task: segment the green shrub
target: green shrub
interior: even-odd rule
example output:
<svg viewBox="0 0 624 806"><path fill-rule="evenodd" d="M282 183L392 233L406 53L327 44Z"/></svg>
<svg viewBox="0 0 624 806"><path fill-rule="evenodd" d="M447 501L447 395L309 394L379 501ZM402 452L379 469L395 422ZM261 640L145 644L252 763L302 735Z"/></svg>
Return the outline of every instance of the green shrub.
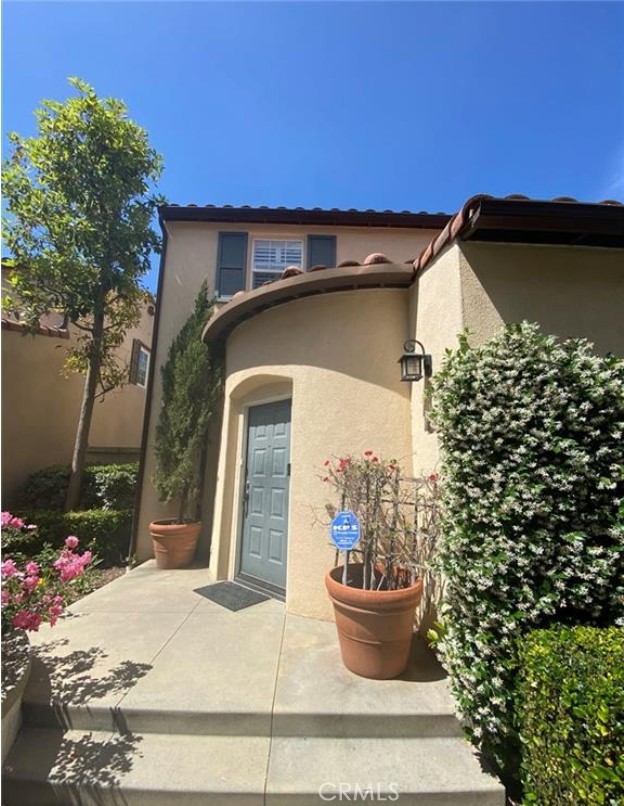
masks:
<svg viewBox="0 0 624 806"><path fill-rule="evenodd" d="M132 510L92 510L63 513L58 511L48 510L32 511L28 511L28 522L36 524L38 529L21 549L30 556L34 556L40 552L45 544L49 544L55 548L61 548L69 534L79 537L83 549L89 548L105 566L123 564L127 558L132 521Z"/></svg>
<svg viewBox="0 0 624 806"><path fill-rule="evenodd" d="M99 508L121 510L132 509L138 474L138 463L123 464L90 465L85 468L79 505L79 510L87 510ZM33 473L26 482L19 500L20 509L33 510L63 510L70 474L70 466L54 465Z"/></svg>
<svg viewBox="0 0 624 806"><path fill-rule="evenodd" d="M624 803L624 628L555 627L532 632L520 643L520 681L517 698L522 749L522 768L525 803L541 806L576 806L583 803L592 806L614 806Z"/></svg>
<svg viewBox="0 0 624 806"><path fill-rule="evenodd" d="M93 474L96 496L100 506L106 510L127 510L133 508L138 475L138 463L128 464L100 465L89 468L89 473Z"/></svg>
<svg viewBox="0 0 624 806"><path fill-rule="evenodd" d="M457 351L448 354L433 384L432 417L439 434L443 465L441 570L446 580L442 619L445 631L439 645L468 732L486 753L511 774L516 772L518 753L513 704L513 683L517 670L516 638L530 629L555 623L609 625L622 617L624 609L624 524L622 519L624 444L624 360L596 357L587 341L558 342L527 323L510 327L482 347L471 349L464 335Z"/></svg>

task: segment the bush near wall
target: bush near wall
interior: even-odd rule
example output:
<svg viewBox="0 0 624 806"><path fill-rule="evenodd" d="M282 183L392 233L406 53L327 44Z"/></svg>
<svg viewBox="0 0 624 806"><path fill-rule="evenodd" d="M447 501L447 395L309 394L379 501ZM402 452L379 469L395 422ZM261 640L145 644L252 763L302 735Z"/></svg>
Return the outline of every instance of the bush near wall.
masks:
<svg viewBox="0 0 624 806"><path fill-rule="evenodd" d="M138 474L138 463L122 464L90 465L85 468L83 479L79 509L86 510L101 508L108 510L125 510L133 507ZM20 496L19 505L21 509L52 510L63 510L70 474L69 465L53 465L36 472L29 477Z"/></svg>
<svg viewBox="0 0 624 806"><path fill-rule="evenodd" d="M520 683L517 695L520 734L522 742L522 775L524 786L524 803L542 806L576 806L583 803L592 806L614 806L624 803L624 628L555 627L530 633L520 644Z"/></svg>
<svg viewBox="0 0 624 806"><path fill-rule="evenodd" d="M596 356L586 341L561 342L540 333L537 325L514 325L481 347L471 349L466 336L461 337L459 349L448 354L433 382L432 418L440 438L443 468L441 571L446 579L440 650L459 707L469 734L509 778L518 774L518 742L514 714L513 689L518 666L516 639L531 629L556 623L610 625L624 616L624 478L624 360Z"/></svg>
<svg viewBox="0 0 624 806"><path fill-rule="evenodd" d="M15 549L32 557L40 552L45 544L49 544L56 548L62 548L67 535L75 535L80 538L82 548L91 549L104 566L124 564L127 558L132 522L132 510L115 511L99 509L64 513L52 510L29 510L23 513L17 513L29 523L37 524L37 532L26 537L23 543Z"/></svg>

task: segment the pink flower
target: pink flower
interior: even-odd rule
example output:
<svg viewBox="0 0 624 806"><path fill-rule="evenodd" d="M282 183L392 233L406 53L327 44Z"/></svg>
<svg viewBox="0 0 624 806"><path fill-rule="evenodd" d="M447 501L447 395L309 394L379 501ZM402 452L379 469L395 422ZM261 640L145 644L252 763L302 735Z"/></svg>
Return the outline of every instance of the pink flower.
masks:
<svg viewBox="0 0 624 806"><path fill-rule="evenodd" d="M80 555L76 555L66 549L53 564L53 567L59 572L60 576L61 582L66 582L70 581L83 573L85 566L92 560L92 554L89 550Z"/></svg>
<svg viewBox="0 0 624 806"><path fill-rule="evenodd" d="M8 590L6 589L2 589L1 594L1 602L2 606L4 606L8 604L10 600L10 594Z"/></svg>
<svg viewBox="0 0 624 806"><path fill-rule="evenodd" d="M79 539L75 536L68 536L65 541L65 545L70 549L76 549L79 544Z"/></svg>
<svg viewBox="0 0 624 806"><path fill-rule="evenodd" d="M36 562L28 562L25 567L25 571L28 576L38 576L40 571L39 566Z"/></svg>
<svg viewBox="0 0 624 806"><path fill-rule="evenodd" d="M38 631L40 625L42 621L42 617L38 614L23 610L21 610L15 614L12 620L13 628L34 631Z"/></svg>
<svg viewBox="0 0 624 806"><path fill-rule="evenodd" d="M20 529L25 527L24 521L19 518L6 511L1 512L1 527L12 527Z"/></svg>
<svg viewBox="0 0 624 806"><path fill-rule="evenodd" d="M39 583L39 576L29 576L24 580L23 585L24 589L30 593L32 593L37 587Z"/></svg>
<svg viewBox="0 0 624 806"><path fill-rule="evenodd" d="M12 559L8 559L0 565L1 573L2 577L9 578L16 576L18 572L18 569L15 563Z"/></svg>
<svg viewBox="0 0 624 806"><path fill-rule="evenodd" d="M437 474L434 473L429 476L429 481L434 482L436 482L438 478Z"/></svg>

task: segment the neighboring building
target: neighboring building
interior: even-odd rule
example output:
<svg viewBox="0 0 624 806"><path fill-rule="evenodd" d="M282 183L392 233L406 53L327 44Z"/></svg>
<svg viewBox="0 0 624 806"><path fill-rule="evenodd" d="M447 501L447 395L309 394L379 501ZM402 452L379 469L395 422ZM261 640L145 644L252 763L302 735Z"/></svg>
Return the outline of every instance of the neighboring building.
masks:
<svg viewBox="0 0 624 806"><path fill-rule="evenodd" d="M62 372L66 351L76 336L71 330L63 329L61 316L51 316L42 321L37 334L26 333L22 324L2 315L2 508L11 507L21 487L31 473L51 464L67 464L71 461L84 385L84 376L75 374L65 377ZM120 360L128 365L129 383L107 394L104 399L95 403L89 441L88 461L138 461L140 451L155 308L153 300L146 300L138 326L128 331L119 351Z"/></svg>
<svg viewBox="0 0 624 806"><path fill-rule="evenodd" d="M327 494L318 477L325 458L370 450L398 459L407 475L432 471L438 460L438 442L427 421L426 382L402 383L398 363L406 339L417 338L432 356L434 374L448 348L456 345L458 334L468 327L474 344L487 340L509 322L528 320L561 337L587 336L599 351L624 355L624 206L617 203L583 204L568 199L540 202L516 196L501 200L479 195L468 201L454 218L440 214L166 206L160 210L166 245L159 285L159 311L151 382L153 386L146 426L141 496L134 537L139 559L150 556L149 521L167 514L152 486L154 432L160 403L159 370L171 342L188 315L203 278L221 299L229 298L206 327L205 341L225 346L225 401L220 435L214 434L208 458L202 545L209 552L211 573L218 579L240 577L286 599L288 611L308 616L331 617L322 579L334 560L326 529L320 525Z"/></svg>

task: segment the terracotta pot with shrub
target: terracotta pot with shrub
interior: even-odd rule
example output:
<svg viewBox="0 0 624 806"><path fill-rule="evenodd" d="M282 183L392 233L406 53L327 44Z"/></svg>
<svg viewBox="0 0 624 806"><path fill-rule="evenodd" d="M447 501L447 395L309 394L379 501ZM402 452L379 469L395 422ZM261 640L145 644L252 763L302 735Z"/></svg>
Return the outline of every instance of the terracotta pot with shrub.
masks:
<svg viewBox="0 0 624 806"><path fill-rule="evenodd" d="M345 564L336 566L326 576L325 585L333 605L342 659L347 669L361 676L374 679L388 679L400 676L408 667L414 630L416 609L421 602L425 586L429 597L433 596L434 580L429 564L438 536L437 476L433 475L422 479L404 479L396 462L383 462L367 450L362 459L349 457L325 463L323 481L332 485L339 494L342 510L349 510L355 514L361 524L361 538L355 550L345 552ZM336 508L328 504L328 511L333 517Z"/></svg>
<svg viewBox="0 0 624 806"><path fill-rule="evenodd" d="M152 479L162 502L177 502L178 513L176 518L153 520L150 527L157 567L161 569L183 568L193 564L201 528L200 507L200 494L203 483L203 464L211 419L218 409L221 393L221 374L210 358L209 350L202 340L202 332L212 312L213 302L208 297L206 284L204 282L196 299L193 312L171 345L166 364L161 368L162 388L162 403L156 433L156 469Z"/></svg>

